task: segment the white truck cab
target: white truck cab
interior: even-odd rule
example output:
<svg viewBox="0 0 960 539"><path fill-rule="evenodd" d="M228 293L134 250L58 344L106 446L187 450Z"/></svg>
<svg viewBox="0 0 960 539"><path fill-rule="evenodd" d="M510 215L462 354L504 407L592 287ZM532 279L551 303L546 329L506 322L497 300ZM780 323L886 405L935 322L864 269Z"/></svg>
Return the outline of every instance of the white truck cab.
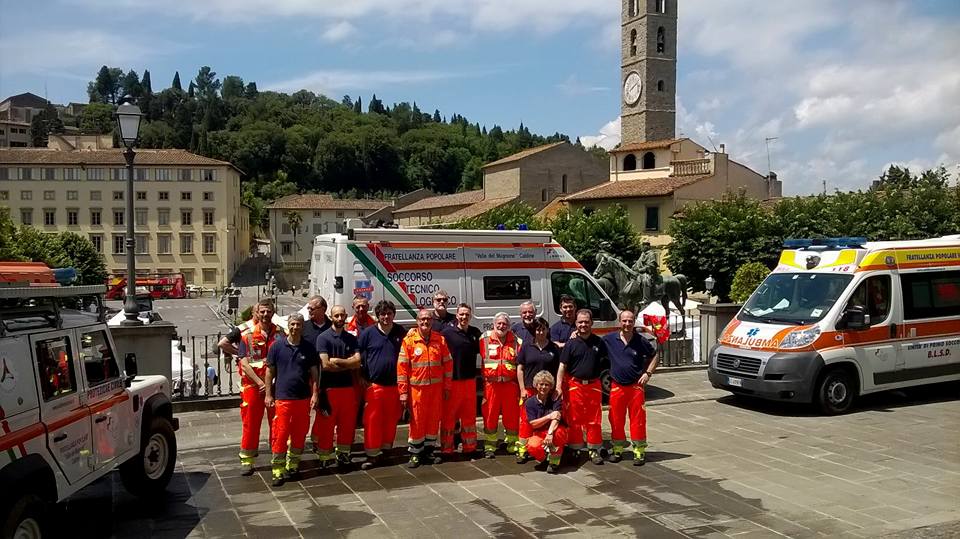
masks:
<svg viewBox="0 0 960 539"><path fill-rule="evenodd" d="M103 307L104 286L58 286L0 287L0 490L0 537L43 537L46 527L44 505L61 501L111 471L118 468L124 485L134 494L149 496L163 492L173 474L177 447L175 435L179 423L172 415L169 380L162 376L136 376L136 358L130 353L121 368Z"/></svg>
<svg viewBox="0 0 960 539"><path fill-rule="evenodd" d="M788 241L776 268L755 291L720 336L710 353L708 375L713 386L738 394L776 400L817 403L824 413L835 414L849 410L856 395L929 383L960 380L960 235L922 240L869 242L864 238L843 238Z"/></svg>

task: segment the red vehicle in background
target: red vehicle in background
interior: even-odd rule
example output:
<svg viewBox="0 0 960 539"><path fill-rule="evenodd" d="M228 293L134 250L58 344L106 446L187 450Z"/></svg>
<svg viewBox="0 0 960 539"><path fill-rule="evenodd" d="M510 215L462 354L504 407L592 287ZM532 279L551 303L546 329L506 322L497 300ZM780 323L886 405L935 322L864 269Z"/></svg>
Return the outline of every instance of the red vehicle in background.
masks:
<svg viewBox="0 0 960 539"><path fill-rule="evenodd" d="M138 290L146 289L152 299L179 299L187 297L187 289L183 273L170 273L168 274L150 274L137 276L136 285ZM117 300L125 298L127 281L125 276L115 276L108 279L107 284L108 290L105 297L109 300Z"/></svg>

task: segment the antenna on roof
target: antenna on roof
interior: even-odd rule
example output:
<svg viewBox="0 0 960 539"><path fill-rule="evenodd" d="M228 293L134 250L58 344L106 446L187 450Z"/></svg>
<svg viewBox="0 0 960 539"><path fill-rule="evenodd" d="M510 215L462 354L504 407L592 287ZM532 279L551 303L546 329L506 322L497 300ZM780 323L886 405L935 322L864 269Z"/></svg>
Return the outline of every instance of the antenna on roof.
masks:
<svg viewBox="0 0 960 539"><path fill-rule="evenodd" d="M713 147L714 153L718 153L718 151L715 144L709 134L706 134L707 137L709 142L710 142Z"/></svg>
<svg viewBox="0 0 960 539"><path fill-rule="evenodd" d="M768 177L772 171L769 142L778 140L778 137L765 137L766 150L768 163Z"/></svg>

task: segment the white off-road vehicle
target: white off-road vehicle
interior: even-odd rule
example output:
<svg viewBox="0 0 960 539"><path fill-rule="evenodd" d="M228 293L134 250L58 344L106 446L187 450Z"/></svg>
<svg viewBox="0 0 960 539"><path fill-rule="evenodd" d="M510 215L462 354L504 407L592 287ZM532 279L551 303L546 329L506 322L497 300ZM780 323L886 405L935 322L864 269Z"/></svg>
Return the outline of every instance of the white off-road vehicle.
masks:
<svg viewBox="0 0 960 539"><path fill-rule="evenodd" d="M111 471L118 468L125 488L137 495L154 496L163 492L172 477L176 458L178 420L172 416L169 381L164 376L137 376L136 358L129 353L121 371L111 333L105 321L102 286L60 286L27 287L0 287L0 489L0 537L44 537L47 527L45 506L61 501Z"/></svg>

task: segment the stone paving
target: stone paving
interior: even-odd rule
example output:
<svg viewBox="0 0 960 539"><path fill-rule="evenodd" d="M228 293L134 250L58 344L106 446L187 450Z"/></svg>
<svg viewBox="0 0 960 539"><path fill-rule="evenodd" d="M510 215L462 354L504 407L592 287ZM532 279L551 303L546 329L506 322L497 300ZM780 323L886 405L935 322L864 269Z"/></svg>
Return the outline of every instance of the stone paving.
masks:
<svg viewBox="0 0 960 539"><path fill-rule="evenodd" d="M394 537L596 537L619 536L676 537L876 537L894 533L899 537L948 537L960 530L960 401L956 400L960 384L951 384L866 398L851 415L821 418L804 407L738 400L709 386L703 371L657 374L648 409L650 449L646 467L633 467L630 462L568 465L556 476L534 470L533 463L519 465L506 455L493 460L456 461L410 470L401 465L402 453L396 455L394 464L365 472L357 469L341 474L317 470L313 458L304 460L302 481L271 488L265 448L257 475L240 477L235 454L239 419L235 409L181 414L180 458L169 496L164 502L145 504L125 494L114 475L85 490L60 508L65 521L98 537Z"/></svg>

